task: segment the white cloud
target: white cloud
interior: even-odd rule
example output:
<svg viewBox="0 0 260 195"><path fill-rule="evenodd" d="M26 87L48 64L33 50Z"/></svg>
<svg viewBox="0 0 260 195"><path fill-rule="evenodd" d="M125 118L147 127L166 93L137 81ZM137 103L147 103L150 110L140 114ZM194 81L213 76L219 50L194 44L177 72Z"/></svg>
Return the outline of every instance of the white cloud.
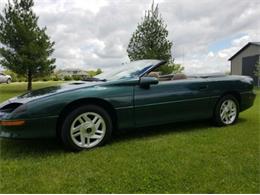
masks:
<svg viewBox="0 0 260 195"><path fill-rule="evenodd" d="M86 69L99 67L104 68L110 68L128 60L126 49L130 38L146 9L150 7L152 0L47 0L35 0L35 5L34 9L36 13L40 18L38 23L42 26L47 26L47 32L56 43L54 55L58 68L73 67L77 67ZM260 41L260 36L259 32L260 26L259 22L260 14L260 0L247 0L241 1L233 0L217 1L200 0L196 1L192 0L158 0L154 2L159 4L159 10L168 26L169 34L169 39L174 42L173 55L177 63L182 63L185 67L186 72L193 73L197 72L201 73L206 72L224 72L229 70L229 65L228 58L232 56L237 50L249 41ZM217 44L220 40L225 40L229 43L221 46L215 50L211 50L210 46ZM2 9L7 0L0 0L0 9Z"/></svg>
<svg viewBox="0 0 260 195"><path fill-rule="evenodd" d="M185 72L190 73L218 73L223 72L221 73L229 72L230 70L230 66L228 60L231 56L232 56L240 49L250 41L254 41L253 36L245 35L233 40L231 46L227 48L222 49L216 52L215 53L211 51L207 54L201 54L201 56L197 56L189 58L189 56L187 59L183 60L183 64L185 65Z"/></svg>
<svg viewBox="0 0 260 195"><path fill-rule="evenodd" d="M56 12L64 12L68 10L76 10L80 12L81 11L89 11L95 14L104 6L108 5L109 1L103 0L37 0L35 2L35 8L34 8L36 12L49 12L47 13Z"/></svg>

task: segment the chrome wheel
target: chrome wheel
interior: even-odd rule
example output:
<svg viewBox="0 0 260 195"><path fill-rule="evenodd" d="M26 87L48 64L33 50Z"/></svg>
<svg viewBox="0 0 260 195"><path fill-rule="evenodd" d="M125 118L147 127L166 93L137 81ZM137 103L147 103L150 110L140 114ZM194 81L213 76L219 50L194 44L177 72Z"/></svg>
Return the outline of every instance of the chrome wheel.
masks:
<svg viewBox="0 0 260 195"><path fill-rule="evenodd" d="M222 122L227 125L231 124L236 120L237 114L237 106L235 102L233 100L229 99L227 100L226 100L221 104L220 111L220 117Z"/></svg>
<svg viewBox="0 0 260 195"><path fill-rule="evenodd" d="M100 143L104 137L106 132L106 125L104 120L101 115L98 114L94 112L86 112L76 117L72 123L70 130L70 135L73 142L78 146L82 148L90 148L94 147Z"/></svg>

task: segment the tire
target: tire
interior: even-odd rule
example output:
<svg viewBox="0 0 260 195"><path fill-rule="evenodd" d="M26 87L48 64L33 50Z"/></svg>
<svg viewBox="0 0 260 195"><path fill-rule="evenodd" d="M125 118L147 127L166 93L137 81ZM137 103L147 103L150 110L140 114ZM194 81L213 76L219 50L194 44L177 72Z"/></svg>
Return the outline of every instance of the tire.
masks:
<svg viewBox="0 0 260 195"><path fill-rule="evenodd" d="M239 105L238 101L234 96L230 95L226 95L219 100L215 108L214 115L213 119L215 124L218 126L225 126L230 125L235 124L239 115Z"/></svg>
<svg viewBox="0 0 260 195"><path fill-rule="evenodd" d="M112 129L112 122L111 118L107 112L102 108L98 106L94 105L84 105L86 106L79 107L74 110L65 117L61 130L61 139L63 143L66 148L72 151L80 151L84 149L91 149L103 145L108 142L111 137Z"/></svg>
<svg viewBox="0 0 260 195"><path fill-rule="evenodd" d="M11 83L11 79L7 79L6 83L9 84Z"/></svg>

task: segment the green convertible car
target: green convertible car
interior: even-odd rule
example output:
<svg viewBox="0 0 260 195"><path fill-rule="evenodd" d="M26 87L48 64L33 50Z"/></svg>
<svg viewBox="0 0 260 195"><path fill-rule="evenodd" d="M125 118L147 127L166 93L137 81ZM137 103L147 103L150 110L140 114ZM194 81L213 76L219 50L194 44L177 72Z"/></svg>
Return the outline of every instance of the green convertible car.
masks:
<svg viewBox="0 0 260 195"><path fill-rule="evenodd" d="M165 61L155 60L141 60L122 65L112 70L103 73L94 78L85 81L63 84L59 86L50 87L32 91L6 101L0 104L0 138L32 138L55 137L60 138L66 147L72 150L78 150L87 149L102 145L108 141L111 136L112 131L123 129L156 125L181 121L185 121L199 119L213 119L216 125L221 126L230 125L236 122L239 112L243 111L252 106L255 98L253 91L253 82L252 78L245 76L212 75L188 76L181 74L163 75L160 71L160 66L165 64Z"/></svg>

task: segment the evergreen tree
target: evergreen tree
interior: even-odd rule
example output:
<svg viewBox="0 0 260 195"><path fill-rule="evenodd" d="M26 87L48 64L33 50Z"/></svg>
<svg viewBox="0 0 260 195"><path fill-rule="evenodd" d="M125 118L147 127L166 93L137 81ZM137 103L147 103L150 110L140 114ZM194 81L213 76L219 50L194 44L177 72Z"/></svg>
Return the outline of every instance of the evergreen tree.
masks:
<svg viewBox="0 0 260 195"><path fill-rule="evenodd" d="M96 71L96 75L103 73L102 72L102 71L99 67Z"/></svg>
<svg viewBox="0 0 260 195"><path fill-rule="evenodd" d="M154 7L154 3L153 2L151 9L145 12L145 16L140 24L139 23L136 30L133 34L131 38L127 49L128 55L131 61L145 59L159 59L164 60L168 62L170 67L162 67L161 71L165 73L172 73L172 71L176 72L180 72L184 69L181 66L173 64L173 59L171 53L173 43L167 39L168 35L167 27L164 23L163 19L159 13L158 6Z"/></svg>
<svg viewBox="0 0 260 195"><path fill-rule="evenodd" d="M51 73L55 67L54 65L55 59L50 57L54 50L53 48L54 44L50 39L46 33L46 27L42 28L38 27L38 18L33 11L32 8L34 4L33 0L13 0L13 2L8 1L8 2L0 15L0 43L3 45L0 45L0 64L10 70L18 74L27 78L28 84L27 89L30 90L32 89L32 79L37 77L46 75Z"/></svg>

